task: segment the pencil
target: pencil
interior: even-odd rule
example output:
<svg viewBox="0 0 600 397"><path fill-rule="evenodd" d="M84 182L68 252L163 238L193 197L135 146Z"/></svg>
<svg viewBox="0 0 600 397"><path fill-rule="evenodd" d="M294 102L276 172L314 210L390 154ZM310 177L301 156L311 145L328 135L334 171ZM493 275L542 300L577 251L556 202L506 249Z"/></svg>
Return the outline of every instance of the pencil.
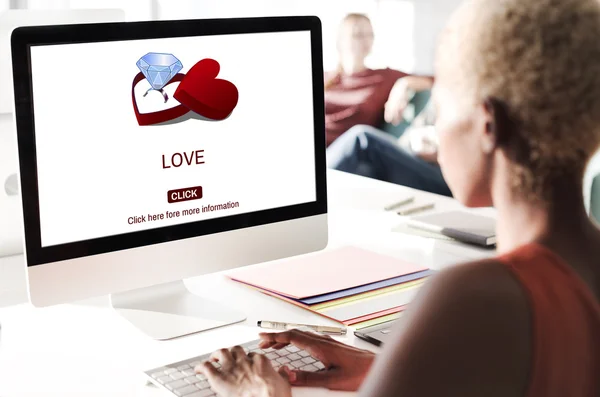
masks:
<svg viewBox="0 0 600 397"><path fill-rule="evenodd" d="M385 211L391 211L400 207L411 203L414 201L414 197L410 197L403 200L393 204L389 205L384 208Z"/></svg>
<svg viewBox="0 0 600 397"><path fill-rule="evenodd" d="M410 208L403 211L399 211L397 215L405 216L424 211L434 208L434 204L432 203L430 204L429 204L417 207Z"/></svg>

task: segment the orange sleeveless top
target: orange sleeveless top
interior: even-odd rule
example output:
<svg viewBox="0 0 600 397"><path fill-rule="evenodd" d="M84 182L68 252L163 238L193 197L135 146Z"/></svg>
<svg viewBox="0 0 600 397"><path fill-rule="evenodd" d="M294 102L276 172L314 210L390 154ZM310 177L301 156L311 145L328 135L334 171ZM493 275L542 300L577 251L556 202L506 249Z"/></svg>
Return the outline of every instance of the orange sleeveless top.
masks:
<svg viewBox="0 0 600 397"><path fill-rule="evenodd" d="M512 272L522 285L528 296L532 315L532 334L533 350L529 388L526 397L600 397L600 305L579 275L550 250L538 244L530 244L499 258Z"/></svg>

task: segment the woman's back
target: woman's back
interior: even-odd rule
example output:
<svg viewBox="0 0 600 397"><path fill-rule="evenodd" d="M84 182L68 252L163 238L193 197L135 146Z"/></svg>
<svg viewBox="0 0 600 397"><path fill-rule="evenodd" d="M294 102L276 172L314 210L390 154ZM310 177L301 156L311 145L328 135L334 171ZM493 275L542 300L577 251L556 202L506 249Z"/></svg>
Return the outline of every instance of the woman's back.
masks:
<svg viewBox="0 0 600 397"><path fill-rule="evenodd" d="M404 394L409 391L418 391L420 396L445 395L449 396L528 397L598 397L600 391L600 303L576 271L551 250L538 243L530 243L493 259L458 266L439 273L431 282L409 314L399 339L390 345L373 370L377 376L370 377L366 383L362 395L384 397Z"/></svg>
<svg viewBox="0 0 600 397"><path fill-rule="evenodd" d="M600 305L597 299L577 273L558 256L548 249L538 244L529 244L498 259L507 266L525 290L531 314L531 340L532 356L527 397L557 397L561 396L578 397L588 397L597 396L600 390Z"/></svg>

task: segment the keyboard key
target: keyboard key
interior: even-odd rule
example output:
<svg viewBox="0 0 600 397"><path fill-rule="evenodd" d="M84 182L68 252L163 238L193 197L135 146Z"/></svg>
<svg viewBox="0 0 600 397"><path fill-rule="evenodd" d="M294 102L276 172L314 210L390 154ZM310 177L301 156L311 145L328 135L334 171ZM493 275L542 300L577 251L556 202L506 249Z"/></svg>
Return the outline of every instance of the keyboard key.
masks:
<svg viewBox="0 0 600 397"><path fill-rule="evenodd" d="M186 377L183 373L179 372L174 372L169 375L173 380L178 380L182 379Z"/></svg>
<svg viewBox="0 0 600 397"><path fill-rule="evenodd" d="M300 368L306 365L305 363L300 360L295 361L291 362L291 366L293 366L295 368Z"/></svg>
<svg viewBox="0 0 600 397"><path fill-rule="evenodd" d="M303 357L309 357L310 355L311 354L306 351L301 351L297 353L299 354L299 355Z"/></svg>
<svg viewBox="0 0 600 397"><path fill-rule="evenodd" d="M175 390L174 393L178 396L185 396L195 392L198 391L198 388L193 385L187 385L186 387L180 388Z"/></svg>
<svg viewBox="0 0 600 397"><path fill-rule="evenodd" d="M301 371L312 372L317 372L318 370L319 369L315 366L311 364L309 365L307 365L299 369L303 370Z"/></svg>
<svg viewBox="0 0 600 397"><path fill-rule="evenodd" d="M195 370L193 369L186 369L181 372L186 376L195 376L196 374Z"/></svg>
<svg viewBox="0 0 600 397"><path fill-rule="evenodd" d="M206 389L210 387L210 384L206 381L201 381L195 385L198 389Z"/></svg>
<svg viewBox="0 0 600 397"><path fill-rule="evenodd" d="M189 364L191 368L195 368L197 366L202 364L204 362L202 361L195 361Z"/></svg>
<svg viewBox="0 0 600 397"><path fill-rule="evenodd" d="M301 360L306 364L311 364L315 362L316 360L311 357L306 357Z"/></svg>
<svg viewBox="0 0 600 397"><path fill-rule="evenodd" d="M300 351L300 349L295 346L291 345L290 345L286 347L286 351L287 350L291 353L296 353Z"/></svg>
<svg viewBox="0 0 600 397"><path fill-rule="evenodd" d="M274 353L268 353L266 356L267 358L271 360L275 360L281 357L278 354Z"/></svg>
<svg viewBox="0 0 600 397"><path fill-rule="evenodd" d="M165 376L165 372L163 372L169 368L161 368L156 370L158 371L153 373L152 374L151 376L153 379L157 379L161 377Z"/></svg>
<svg viewBox="0 0 600 397"><path fill-rule="evenodd" d="M202 381L207 379L205 375L201 374L196 374L196 377L200 380Z"/></svg>
<svg viewBox="0 0 600 397"><path fill-rule="evenodd" d="M183 380L176 380L178 381L173 381L165 385L169 390L173 390L181 388L189 385L188 383Z"/></svg>
<svg viewBox="0 0 600 397"><path fill-rule="evenodd" d="M175 372L177 372L177 369L175 368L169 368L164 371L165 376L166 375L169 375Z"/></svg>
<svg viewBox="0 0 600 397"><path fill-rule="evenodd" d="M164 376L157 379L157 381L161 384L165 384L173 381L173 380L170 376L164 375Z"/></svg>
<svg viewBox="0 0 600 397"><path fill-rule="evenodd" d="M187 369L190 369L191 368L190 365L184 364L186 365L182 365L178 367L177 368L178 371L183 371Z"/></svg>
<svg viewBox="0 0 600 397"><path fill-rule="evenodd" d="M317 362L312 365L314 365L320 370L326 369L325 368L324 364L318 361Z"/></svg>
<svg viewBox="0 0 600 397"><path fill-rule="evenodd" d="M292 361L300 360L303 358L298 354L294 353L287 356L288 359Z"/></svg>
<svg viewBox="0 0 600 397"><path fill-rule="evenodd" d="M191 376L187 376L189 377L184 378L184 381L188 383L189 384L194 384L202 381L199 379L194 375Z"/></svg>
<svg viewBox="0 0 600 397"><path fill-rule="evenodd" d="M289 360L289 359L285 357L282 357L276 360L278 363L284 365L282 364L287 364L291 362L291 360Z"/></svg>

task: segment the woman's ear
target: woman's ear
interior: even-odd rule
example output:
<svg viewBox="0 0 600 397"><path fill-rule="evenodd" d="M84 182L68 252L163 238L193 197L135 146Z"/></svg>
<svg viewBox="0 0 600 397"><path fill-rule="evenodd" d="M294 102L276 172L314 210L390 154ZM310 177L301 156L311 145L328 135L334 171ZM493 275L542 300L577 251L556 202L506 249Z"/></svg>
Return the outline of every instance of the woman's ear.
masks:
<svg viewBox="0 0 600 397"><path fill-rule="evenodd" d="M492 149L506 146L514 137L516 130L512 122L508 112L508 108L504 102L493 97L487 97L484 102L484 109L486 124L486 134L493 145Z"/></svg>

